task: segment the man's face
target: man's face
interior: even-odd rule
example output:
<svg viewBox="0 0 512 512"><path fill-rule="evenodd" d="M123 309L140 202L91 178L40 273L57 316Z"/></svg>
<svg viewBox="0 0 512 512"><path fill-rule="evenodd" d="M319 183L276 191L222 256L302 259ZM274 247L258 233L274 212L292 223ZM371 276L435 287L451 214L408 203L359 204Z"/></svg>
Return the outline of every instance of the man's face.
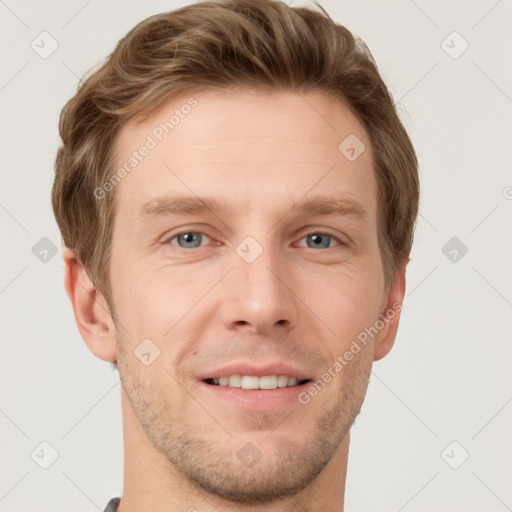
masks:
<svg viewBox="0 0 512 512"><path fill-rule="evenodd" d="M115 314L119 329L115 334L117 360L123 388L139 427L169 466L210 492L233 500L262 502L300 490L312 482L338 451L364 399L376 340L371 340L309 401L298 399L344 354L362 331L375 323L387 304L377 237L377 195L369 140L361 124L342 103L321 93L299 94L202 91L175 97L144 122L127 124L119 134L116 170L144 145L153 146L116 188L116 208L110 268ZM367 147L354 161L337 147L352 133ZM184 108L169 133L156 129L192 97L198 102L193 108ZM202 200L216 203L219 209L201 208ZM275 389L243 389L266 386Z"/></svg>

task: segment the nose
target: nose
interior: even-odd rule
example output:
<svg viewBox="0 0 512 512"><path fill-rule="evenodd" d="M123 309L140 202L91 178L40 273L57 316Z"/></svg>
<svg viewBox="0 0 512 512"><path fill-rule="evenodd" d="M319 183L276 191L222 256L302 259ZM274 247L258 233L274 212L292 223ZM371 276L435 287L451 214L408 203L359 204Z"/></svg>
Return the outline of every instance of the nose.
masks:
<svg viewBox="0 0 512 512"><path fill-rule="evenodd" d="M269 243L264 246L251 237L247 243L242 243L234 253L230 262L232 269L222 282L222 317L225 327L230 330L235 330L264 335L271 334L274 329L290 329L296 325L299 317L300 302L293 291L297 286L293 275L291 262L286 262L284 255Z"/></svg>

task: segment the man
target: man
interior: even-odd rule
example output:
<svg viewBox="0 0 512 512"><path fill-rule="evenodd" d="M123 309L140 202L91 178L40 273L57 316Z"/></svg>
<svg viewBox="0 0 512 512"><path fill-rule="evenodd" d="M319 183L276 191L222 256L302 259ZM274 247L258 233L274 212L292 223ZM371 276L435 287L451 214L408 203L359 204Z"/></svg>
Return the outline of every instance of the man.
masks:
<svg viewBox="0 0 512 512"><path fill-rule="evenodd" d="M350 428L363 402L373 361L382 358L391 350L397 331L418 204L418 176L415 152L367 47L324 13L269 0L232 0L200 3L148 18L129 32L99 70L89 76L63 110L59 127L63 143L58 152L52 201L64 242L65 284L81 335L94 355L116 366L121 380L125 459L123 497L111 499L106 511L343 511Z"/></svg>

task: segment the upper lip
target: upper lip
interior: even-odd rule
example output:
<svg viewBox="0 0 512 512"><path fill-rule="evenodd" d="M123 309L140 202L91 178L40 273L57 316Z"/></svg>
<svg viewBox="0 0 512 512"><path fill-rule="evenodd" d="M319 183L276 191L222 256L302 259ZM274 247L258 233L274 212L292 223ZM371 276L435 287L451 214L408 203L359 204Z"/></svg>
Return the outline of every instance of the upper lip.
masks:
<svg viewBox="0 0 512 512"><path fill-rule="evenodd" d="M256 376L260 377L264 376L283 375L290 377L294 377L298 380L309 380L311 377L305 372L287 363L282 362L264 363L256 364L253 362L240 362L227 364L211 370L206 371L199 375L197 379L202 380L235 375Z"/></svg>

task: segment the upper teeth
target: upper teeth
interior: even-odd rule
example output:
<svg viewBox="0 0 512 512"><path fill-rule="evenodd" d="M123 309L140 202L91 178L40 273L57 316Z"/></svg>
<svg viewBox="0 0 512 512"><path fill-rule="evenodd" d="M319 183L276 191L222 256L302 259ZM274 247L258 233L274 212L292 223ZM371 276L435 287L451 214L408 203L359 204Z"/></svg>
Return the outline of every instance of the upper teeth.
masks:
<svg viewBox="0 0 512 512"><path fill-rule="evenodd" d="M232 375L212 379L214 383L223 386L234 387L246 389L274 389L278 387L284 387L297 385L298 380L295 378L282 375L261 376L263 377L253 376Z"/></svg>

